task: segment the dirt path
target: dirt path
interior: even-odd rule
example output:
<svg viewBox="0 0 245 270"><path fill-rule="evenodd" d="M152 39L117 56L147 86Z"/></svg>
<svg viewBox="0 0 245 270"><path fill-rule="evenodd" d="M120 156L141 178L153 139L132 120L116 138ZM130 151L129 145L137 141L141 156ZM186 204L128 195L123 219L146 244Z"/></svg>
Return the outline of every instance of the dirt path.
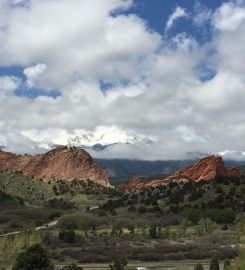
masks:
<svg viewBox="0 0 245 270"><path fill-rule="evenodd" d="M59 220L55 220L55 221L50 222L41 226L39 226L33 229L32 231L36 231L43 230L50 228L51 228L57 225L58 221ZM3 234L0 234L0 237L8 236L12 235L16 235L21 233L24 231L16 231L7 233Z"/></svg>

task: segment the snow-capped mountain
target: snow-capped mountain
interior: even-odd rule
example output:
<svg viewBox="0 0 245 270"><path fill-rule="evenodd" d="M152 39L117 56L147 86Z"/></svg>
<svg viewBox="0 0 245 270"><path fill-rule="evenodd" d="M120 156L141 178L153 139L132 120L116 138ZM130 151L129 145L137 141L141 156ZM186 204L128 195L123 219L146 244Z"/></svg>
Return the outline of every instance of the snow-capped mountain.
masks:
<svg viewBox="0 0 245 270"><path fill-rule="evenodd" d="M100 126L102 127L97 127L94 131L90 132L83 130L79 130L79 129L69 132L65 130L57 129L48 130L44 131L39 131L35 130L27 131L22 132L22 135L33 141L37 144L40 149L50 149L58 145L65 145L78 147L96 151L102 151L106 148L110 147L114 145L119 144L143 145L148 146L154 142L154 139L141 134L134 134L130 131L126 131L116 126L108 127Z"/></svg>
<svg viewBox="0 0 245 270"><path fill-rule="evenodd" d="M245 151L226 150L225 150L224 151L212 152L205 152L207 153L201 152L187 152L186 155L186 159L198 159L202 158L206 156L212 155L216 155L220 156L225 160L245 160Z"/></svg>
<svg viewBox="0 0 245 270"><path fill-rule="evenodd" d="M138 145L140 144L149 145L154 141L142 135L137 135L130 134L130 133L117 128L118 127L114 127L110 128L99 128L94 132L78 136L68 138L68 146L74 146L89 149L96 151L101 151L108 147L109 147L116 144L127 144Z"/></svg>
<svg viewBox="0 0 245 270"><path fill-rule="evenodd" d="M221 156L225 159L228 160L228 159L231 160L244 160L245 158L245 152L243 151L242 151L226 150L224 151L218 152L217 154Z"/></svg>

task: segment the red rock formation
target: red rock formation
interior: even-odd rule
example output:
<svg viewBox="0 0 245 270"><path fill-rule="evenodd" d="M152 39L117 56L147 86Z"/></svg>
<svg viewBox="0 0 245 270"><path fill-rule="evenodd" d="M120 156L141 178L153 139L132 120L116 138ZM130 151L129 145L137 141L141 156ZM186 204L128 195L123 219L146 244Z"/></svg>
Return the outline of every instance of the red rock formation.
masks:
<svg viewBox="0 0 245 270"><path fill-rule="evenodd" d="M128 183L124 185L124 189L129 191L133 191L151 187L156 187L156 186L168 184L171 180L188 180L201 181L199 180L209 181L213 180L217 176L239 176L240 173L238 168L235 167L231 168L226 168L223 161L221 157L217 156L209 156L200 160L196 163L190 166L183 169L179 170L169 177L165 179L161 180L156 179L152 180L145 184L142 179L138 176L134 176Z"/></svg>
<svg viewBox="0 0 245 270"><path fill-rule="evenodd" d="M222 176L238 176L239 174L239 169L237 168L225 168L224 163L221 157L217 156L209 156L200 160L196 163L186 168L179 170L171 176L166 179L168 180L172 180L187 179L199 181L202 180L208 181L212 180L217 176L221 175Z"/></svg>
<svg viewBox="0 0 245 270"><path fill-rule="evenodd" d="M237 176L241 175L240 174L239 168L235 167L231 167L233 168L227 168L227 176L231 176L232 177Z"/></svg>
<svg viewBox="0 0 245 270"><path fill-rule="evenodd" d="M84 150L76 148L69 148L64 146L60 146L46 153L34 156L26 155L16 155L11 153L0 151L0 170L12 172L15 171L21 171L24 175L33 177L39 179L41 178L47 181L50 180L74 180L72 179L83 180L88 179L104 186L110 186L108 178L106 172L97 166L94 162L92 158L89 153Z"/></svg>
<svg viewBox="0 0 245 270"><path fill-rule="evenodd" d="M146 187L153 187L166 184L169 182L164 179L158 180L159 179L154 180L156 179L149 181L151 182L146 183Z"/></svg>
<svg viewBox="0 0 245 270"><path fill-rule="evenodd" d="M144 181L138 176L133 176L129 182L124 185L123 184L123 189L128 190L135 190L143 188L145 185Z"/></svg>
<svg viewBox="0 0 245 270"><path fill-rule="evenodd" d="M133 191L147 188L154 187L160 185L166 184L168 182L164 180L152 180L148 182L144 182L139 176L133 176L130 181L127 183L123 185L123 189L127 190L128 191Z"/></svg>

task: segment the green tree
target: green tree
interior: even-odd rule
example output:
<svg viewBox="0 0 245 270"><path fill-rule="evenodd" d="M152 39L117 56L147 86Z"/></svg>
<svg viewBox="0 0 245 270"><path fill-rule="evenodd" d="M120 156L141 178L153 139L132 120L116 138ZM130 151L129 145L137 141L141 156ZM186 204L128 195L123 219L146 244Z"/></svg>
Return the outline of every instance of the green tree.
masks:
<svg viewBox="0 0 245 270"><path fill-rule="evenodd" d="M113 225L111 232L111 236L114 237L120 237L121 236L123 232L122 228L118 225Z"/></svg>
<svg viewBox="0 0 245 270"><path fill-rule="evenodd" d="M77 265L74 263L70 264L67 268L69 268L66 270L77 270Z"/></svg>
<svg viewBox="0 0 245 270"><path fill-rule="evenodd" d="M67 230L59 232L59 239L63 240L66 243L73 243L75 240L75 233L72 229L68 229L70 230Z"/></svg>
<svg viewBox="0 0 245 270"><path fill-rule="evenodd" d="M40 244L37 244L30 247L25 251L19 254L17 257L13 267L12 266L12 270L54 270L54 266L53 265L50 261L45 251Z"/></svg>
<svg viewBox="0 0 245 270"><path fill-rule="evenodd" d="M97 225L97 220L95 218L87 216L88 217L81 217L78 222L78 228L80 228L84 233L87 238L88 236L89 229L90 230L95 230Z"/></svg>
<svg viewBox="0 0 245 270"><path fill-rule="evenodd" d="M149 233L150 237L156 239L158 235L157 232L157 225L156 224L152 224L149 229Z"/></svg>
<svg viewBox="0 0 245 270"><path fill-rule="evenodd" d="M201 263L198 263L194 268L194 270L203 270L204 269Z"/></svg>
<svg viewBox="0 0 245 270"><path fill-rule="evenodd" d="M189 221L188 220L184 218L183 220L182 218L182 220L179 227L179 231L181 236L185 236L186 235L186 231L189 225Z"/></svg>
<svg viewBox="0 0 245 270"><path fill-rule="evenodd" d="M226 259L224 262L224 268L222 269L227 270L231 264L229 259Z"/></svg>
<svg viewBox="0 0 245 270"><path fill-rule="evenodd" d="M135 225L131 223L131 224L128 225L128 229L130 233L130 235L133 235L131 236L135 235Z"/></svg>
<svg viewBox="0 0 245 270"><path fill-rule="evenodd" d="M217 257L213 257L211 260L209 270L219 270L219 261Z"/></svg>
<svg viewBox="0 0 245 270"><path fill-rule="evenodd" d="M124 270L127 265L127 260L124 258L119 258L115 259L115 260L112 265L109 265L110 269L113 270Z"/></svg>
<svg viewBox="0 0 245 270"><path fill-rule="evenodd" d="M206 233L211 234L214 230L216 226L215 221L214 223L211 219L207 218L203 218L199 221L199 225L201 226L203 232Z"/></svg>

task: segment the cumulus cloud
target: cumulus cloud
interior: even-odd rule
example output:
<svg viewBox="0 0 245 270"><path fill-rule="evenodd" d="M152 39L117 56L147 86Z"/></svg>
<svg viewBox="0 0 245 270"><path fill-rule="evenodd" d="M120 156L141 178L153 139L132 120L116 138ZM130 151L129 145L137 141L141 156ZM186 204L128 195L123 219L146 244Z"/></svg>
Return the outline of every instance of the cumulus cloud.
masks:
<svg viewBox="0 0 245 270"><path fill-rule="evenodd" d="M61 94L58 98L40 96L31 100L16 95L15 90L24 83L17 77L0 76L0 145L6 145L8 150L19 152L39 152L50 147L49 143L65 143L70 137L95 134L112 136L111 141L116 141L122 135L155 139L149 148L142 144L118 144L93 154L98 157L116 157L150 159L168 159L185 158L188 152L214 153L228 151L244 151L243 139L245 135L244 97L245 81L244 42L245 44L245 23L242 15L244 8L241 3L233 1L222 5L214 12L205 17L199 14L199 22L210 19L213 35L210 40L204 44L200 44L188 33L179 33L170 40L164 40L162 36L154 31L140 18L129 11L125 14L123 10L131 8L133 1L113 0L42 0L30 0L27 5L10 6L0 0L0 62L2 66L21 66L26 77L26 87L37 87L45 90L58 89ZM200 79L196 67L204 64L212 67L214 75L206 80ZM169 30L178 18L188 16L186 11L178 7L169 18ZM232 16L233 28L227 28L224 22ZM103 87L103 82L107 82L108 87ZM118 132L113 132L115 125Z"/></svg>
<svg viewBox="0 0 245 270"><path fill-rule="evenodd" d="M27 79L27 87L30 88L35 86L40 79L40 75L44 73L47 67L45 64L43 64L39 63L39 64L25 68L23 72L25 75Z"/></svg>
<svg viewBox="0 0 245 270"><path fill-rule="evenodd" d="M198 44L194 37L190 36L186 33L181 33L179 34L178 34L172 38L173 44L174 45L175 45L177 49L185 51L188 51L193 50L197 48Z"/></svg>
<svg viewBox="0 0 245 270"><path fill-rule="evenodd" d="M241 23L245 21L245 7L244 3L237 1L238 2L231 1L233 2L229 2L222 4L222 5L216 12L214 16L214 20L213 21L215 28L221 31L231 31L237 29Z"/></svg>
<svg viewBox="0 0 245 270"><path fill-rule="evenodd" d="M0 79L0 94L3 94L8 92L12 92L18 88L21 82L19 78L14 76L1 76Z"/></svg>
<svg viewBox="0 0 245 270"><path fill-rule="evenodd" d="M178 6L171 15L170 15L166 24L165 31L168 31L174 24L179 18L188 17L187 11L183 8Z"/></svg>

